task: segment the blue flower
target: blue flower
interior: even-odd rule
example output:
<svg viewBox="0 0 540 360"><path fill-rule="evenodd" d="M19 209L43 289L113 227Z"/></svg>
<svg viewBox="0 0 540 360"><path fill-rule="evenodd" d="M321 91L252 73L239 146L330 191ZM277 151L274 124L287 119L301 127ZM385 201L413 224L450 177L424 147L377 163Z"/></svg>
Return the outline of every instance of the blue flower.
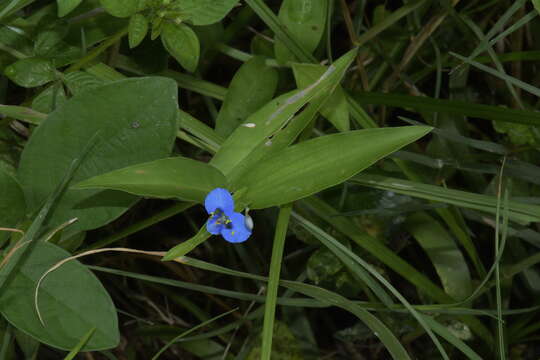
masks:
<svg viewBox="0 0 540 360"><path fill-rule="evenodd" d="M220 188L216 188L206 195L204 206L210 217L206 225L208 232L214 235L222 235L225 240L232 243L238 243L247 240L251 234L252 222L250 217L234 211L234 201L232 196L226 189Z"/></svg>

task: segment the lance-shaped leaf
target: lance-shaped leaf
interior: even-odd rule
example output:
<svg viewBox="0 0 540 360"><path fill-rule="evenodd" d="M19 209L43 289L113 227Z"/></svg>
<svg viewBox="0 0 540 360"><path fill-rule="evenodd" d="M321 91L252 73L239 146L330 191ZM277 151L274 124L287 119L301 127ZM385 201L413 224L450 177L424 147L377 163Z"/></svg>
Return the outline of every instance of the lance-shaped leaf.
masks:
<svg viewBox="0 0 540 360"><path fill-rule="evenodd" d="M79 189L95 188L121 190L133 194L150 197L165 198L178 198L189 201L202 202L207 194L212 190L218 187L226 187L226 180L223 174L212 166L205 163L182 157L173 157L135 165L94 177L80 183L74 187Z"/></svg>
<svg viewBox="0 0 540 360"><path fill-rule="evenodd" d="M251 154L254 149L263 144L285 126L290 119L307 103L315 98L324 94L330 94L340 81L348 67L356 55L356 50L351 50L331 65L323 75L310 85L302 90L297 90L280 96L270 102L261 109L247 118L244 124L240 126L231 134L210 162L227 175L240 163Z"/></svg>
<svg viewBox="0 0 540 360"><path fill-rule="evenodd" d="M380 159L427 134L433 128L421 126L410 126L406 127L385 128L361 130L324 136L303 142L272 154L264 159L234 185L239 189L248 187L245 197L251 208L263 208L279 205L300 199L342 182L373 164Z"/></svg>
<svg viewBox="0 0 540 360"><path fill-rule="evenodd" d="M470 295L472 289L469 269L461 251L446 229L439 224L436 220L424 212L418 212L408 217L406 223L407 228L426 252L433 264L441 280L441 282L446 292L455 299L461 300Z"/></svg>

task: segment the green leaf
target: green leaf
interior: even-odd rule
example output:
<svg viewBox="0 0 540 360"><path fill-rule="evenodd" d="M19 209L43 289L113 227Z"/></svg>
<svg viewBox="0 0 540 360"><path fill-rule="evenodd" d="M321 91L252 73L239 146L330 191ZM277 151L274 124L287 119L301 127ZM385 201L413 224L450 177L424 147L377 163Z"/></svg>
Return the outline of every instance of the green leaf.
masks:
<svg viewBox="0 0 540 360"><path fill-rule="evenodd" d="M328 93L338 84L348 67L356 55L356 48L344 55L330 66L327 72L311 85L302 90L289 92L271 101L258 111L247 118L246 123L249 127L239 126L227 139L212 159L211 164L217 167L227 176L237 165L250 156L253 151L262 144L267 143L269 139L282 129L293 116L307 103L318 97Z"/></svg>
<svg viewBox="0 0 540 360"><path fill-rule="evenodd" d="M481 104L476 104L464 101L436 99L422 96L415 96L394 94L367 92L359 92L353 97L359 105L366 105L371 104L400 107L406 109L412 108L419 111L428 112L444 112L449 114L462 115L495 121L499 121L532 125L540 125L540 116L539 112L505 108L502 106L493 106Z"/></svg>
<svg viewBox="0 0 540 360"><path fill-rule="evenodd" d="M341 132L350 130L349 115L348 103L344 92L341 86L339 84L334 91L324 104L320 111L322 115L326 118ZM325 72L326 68L322 65L310 64L294 63L292 67L297 85L300 89L308 85L320 77Z"/></svg>
<svg viewBox="0 0 540 360"><path fill-rule="evenodd" d="M23 87L30 88L43 85L51 81L55 80L56 76L55 69L51 61L39 58L27 58L25 59L19 60L5 68L4 72L7 77L18 85Z"/></svg>
<svg viewBox="0 0 540 360"><path fill-rule="evenodd" d="M188 26L184 24L179 24L165 23L162 28L161 39L166 50L187 70L191 72L194 72L198 64L200 52L200 44L197 36L193 30Z"/></svg>
<svg viewBox="0 0 540 360"><path fill-rule="evenodd" d="M439 224L436 220L425 213L419 212L408 217L406 223L406 227L422 247L429 257L435 268L443 286L446 292L456 300L462 300L469 296L472 290L470 274L469 269L461 251L446 229Z"/></svg>
<svg viewBox="0 0 540 360"><path fill-rule="evenodd" d="M73 71L65 75L63 79L64 83L71 93L71 94L76 95L90 89L93 89L105 84L105 81L104 81L89 73L85 71Z"/></svg>
<svg viewBox="0 0 540 360"><path fill-rule="evenodd" d="M278 17L282 24L288 31L292 37L302 48L311 53L316 49L322 37L325 28L328 4L328 0L284 0L281 5ZM276 59L283 64L288 61L302 60L304 59L296 59L292 53L279 38L275 39L274 47Z"/></svg>
<svg viewBox="0 0 540 360"><path fill-rule="evenodd" d="M438 202L442 202L460 207L478 210L495 215L496 211L497 197L451 189L440 186L431 185L384 176L369 174L360 174L349 181L362 185L383 190L392 191L396 193ZM517 222L523 224L540 221L540 206L538 205L515 201L509 201L509 219Z"/></svg>
<svg viewBox="0 0 540 360"><path fill-rule="evenodd" d="M536 9L536 11L540 13L540 0L531 0L535 9Z"/></svg>
<svg viewBox="0 0 540 360"><path fill-rule="evenodd" d="M0 105L0 114L7 116L26 122L37 125L47 118L46 114L41 113L25 107L20 106L4 105Z"/></svg>
<svg viewBox="0 0 540 360"><path fill-rule="evenodd" d="M0 199L2 199L0 203L0 227L12 228L16 226L18 222L22 220L25 214L26 209L26 205L23 191L17 180L0 167ZM0 231L0 244L9 234L3 231Z"/></svg>
<svg viewBox="0 0 540 360"><path fill-rule="evenodd" d="M225 137L229 135L242 123L246 120L246 118L272 99L278 83L278 74L276 70L270 67L265 64L265 59L261 57L255 57L242 65L233 78L230 84L220 111L216 120L216 132Z"/></svg>
<svg viewBox="0 0 540 360"><path fill-rule="evenodd" d="M137 0L100 0L101 4L106 11L113 16L122 18L131 16L141 9L141 4L145 1Z"/></svg>
<svg viewBox="0 0 540 360"><path fill-rule="evenodd" d="M169 156L177 129L177 87L173 80L156 77L123 80L114 82L92 89L87 90L69 100L60 108L51 114L33 133L22 154L18 175L24 190L30 211L35 211L56 187L74 159L80 154L89 137L98 134L98 142L83 160L71 181L71 185L91 177L135 164L154 160ZM49 226L53 227L75 217L80 219L64 231L75 232L97 228L111 221L127 210L138 199L131 195L113 191L91 190L67 190L60 199L49 219Z"/></svg>
<svg viewBox="0 0 540 360"><path fill-rule="evenodd" d="M168 198L178 198L190 201L202 202L208 193L217 187L226 187L226 179L220 171L208 164L183 157L173 157L135 165L94 177L77 184L75 188L84 189L95 188L121 190L133 194L147 197Z"/></svg>
<svg viewBox="0 0 540 360"><path fill-rule="evenodd" d="M58 17L62 17L66 15L76 8L82 1L83 0L57 0L58 12Z"/></svg>
<svg viewBox="0 0 540 360"><path fill-rule="evenodd" d="M431 131L431 127L409 126L405 127L371 129L354 131L324 136L300 143L268 156L235 184L236 188L249 187L245 197L250 201L250 208L264 208L294 201L305 197L342 182L371 165L385 156L418 139Z"/></svg>
<svg viewBox="0 0 540 360"><path fill-rule="evenodd" d="M148 32L149 26L147 18L141 14L134 14L130 19L128 29L128 34L129 44L130 48L134 48L138 46L143 40Z"/></svg>
<svg viewBox="0 0 540 360"><path fill-rule="evenodd" d="M34 43L34 54L39 57L48 58L52 57L58 51L62 44L62 41L66 36L69 31L69 24L64 21L57 21L40 28L35 38Z"/></svg>
<svg viewBox="0 0 540 360"><path fill-rule="evenodd" d="M195 25L207 25L215 23L224 18L227 14L240 0L183 0L178 2L178 7L180 8L181 12L186 14L186 18Z"/></svg>
<svg viewBox="0 0 540 360"><path fill-rule="evenodd" d="M34 298L37 283L42 275L58 262L70 256L68 252L54 245L39 241L28 255L23 264L15 271L13 281L5 289L0 299L0 308L4 317L14 326L44 343L60 349L69 350L77 345L82 337L92 328L96 328L95 334L85 346L84 351L100 350L116 347L119 342L119 335L116 310L110 297L97 278L84 266L76 260L67 262L49 274L41 284L38 295L38 305L45 327L41 324L36 312ZM20 249L9 261L16 261L22 252ZM6 267L0 271L0 278L6 277Z"/></svg>

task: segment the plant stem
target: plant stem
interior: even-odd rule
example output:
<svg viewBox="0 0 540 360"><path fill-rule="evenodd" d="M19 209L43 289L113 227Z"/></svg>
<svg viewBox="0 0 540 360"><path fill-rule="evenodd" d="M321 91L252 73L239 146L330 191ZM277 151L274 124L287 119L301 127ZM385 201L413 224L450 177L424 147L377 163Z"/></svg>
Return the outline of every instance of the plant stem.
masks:
<svg viewBox="0 0 540 360"><path fill-rule="evenodd" d="M267 292L266 296L264 320L263 326L262 341L261 360L270 360L272 349L272 343L276 304L282 259L287 229L292 209L292 203L281 206L277 222L274 239Z"/></svg>

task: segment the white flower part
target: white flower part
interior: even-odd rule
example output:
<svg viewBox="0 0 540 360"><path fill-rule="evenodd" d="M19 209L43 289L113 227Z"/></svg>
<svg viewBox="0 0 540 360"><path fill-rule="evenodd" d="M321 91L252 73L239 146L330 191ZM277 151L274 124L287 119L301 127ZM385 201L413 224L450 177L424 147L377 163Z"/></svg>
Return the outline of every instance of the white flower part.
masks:
<svg viewBox="0 0 540 360"><path fill-rule="evenodd" d="M251 231L253 229L254 225L252 218L247 214L247 210L245 216L244 220L246 228L250 230Z"/></svg>
<svg viewBox="0 0 540 360"><path fill-rule="evenodd" d="M245 123L241 125L248 128L255 128L256 126L256 124L254 123Z"/></svg>

